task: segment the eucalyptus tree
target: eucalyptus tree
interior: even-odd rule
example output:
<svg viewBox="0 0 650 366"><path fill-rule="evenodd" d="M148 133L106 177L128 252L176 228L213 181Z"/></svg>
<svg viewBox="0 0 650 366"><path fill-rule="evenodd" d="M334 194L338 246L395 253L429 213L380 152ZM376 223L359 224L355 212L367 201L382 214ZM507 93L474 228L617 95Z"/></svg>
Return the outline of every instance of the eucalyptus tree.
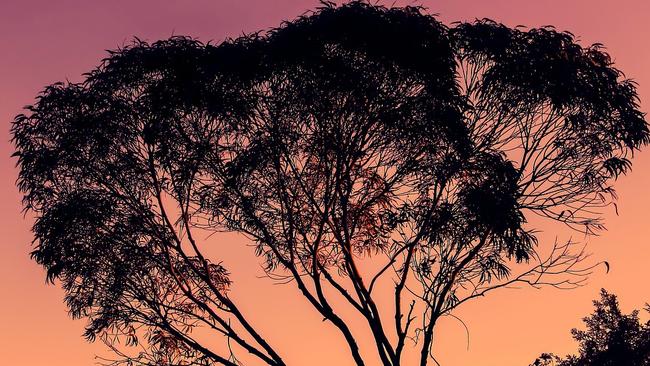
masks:
<svg viewBox="0 0 650 366"><path fill-rule="evenodd" d="M570 34L549 27L526 30L484 20L447 27L418 7L392 8L353 2L341 6L329 5L268 31L209 45L184 36L151 43L139 41L113 52L81 82L49 85L25 114L16 117L12 129L20 173L18 182L26 209L36 213L34 259L47 269L47 279L62 282L71 316L87 318L86 338L104 340L125 364L237 365L235 353L246 352L259 364L284 365L281 351L250 320L232 294L230 272L217 256L206 256L202 233L239 232L249 238L269 277L295 287L297 294L341 333L357 366L373 352L383 365L402 365L405 349L413 351L422 366L429 361L435 323L468 300L513 283L570 287L579 285L592 267L582 263L585 253L574 243L539 244L528 219L535 215L591 233L601 228L600 211L615 199L612 181L629 170L631 153L648 143L648 128L639 107L634 82L625 79L599 45L581 47ZM368 326L352 330L342 312L342 302ZM367 334L375 348L361 350L354 334ZM119 346L119 341L145 345L136 355Z"/></svg>

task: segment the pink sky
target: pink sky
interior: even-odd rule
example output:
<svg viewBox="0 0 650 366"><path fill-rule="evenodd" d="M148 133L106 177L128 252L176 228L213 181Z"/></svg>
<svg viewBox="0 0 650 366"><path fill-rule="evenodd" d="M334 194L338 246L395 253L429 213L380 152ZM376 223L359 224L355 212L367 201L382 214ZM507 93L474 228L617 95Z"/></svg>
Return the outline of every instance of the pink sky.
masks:
<svg viewBox="0 0 650 366"><path fill-rule="evenodd" d="M16 175L9 133L10 120L47 84L62 80L80 81L83 73L93 68L106 54L104 50L117 48L135 36L151 41L175 35L190 35L204 41L217 41L277 25L317 6L319 2L308 0L217 0L167 1L9 0L2 3L0 19L0 119L3 123L0 140L0 228L3 239L3 250L0 257L0 351L2 362L9 365L50 366L64 365L77 366L93 364L95 354L105 354L102 347L87 344L81 336L84 321L72 321L67 317L60 288L45 285L43 269L29 259L31 218L22 214L19 194L14 186ZM591 312L591 303L602 286L618 295L625 311L641 307L650 300L650 272L648 243L650 195L650 153L649 149L635 156L632 174L617 182L620 217L609 211L605 220L609 231L588 240L594 261L607 259L612 267L611 273L594 273L586 287L571 291L537 290L502 291L468 305L458 313L470 329L470 344L467 348L465 329L454 319L445 320L437 332L435 351L442 365L525 366L541 352L567 353L576 349L569 335L570 328L580 325L580 318ZM650 2L643 0L612 1L598 0L497 1L440 0L436 1L394 1L396 5L422 4L447 24L453 21L487 17L513 26L521 24L533 27L551 24L562 30L570 30L585 44L599 42L605 45L620 69L638 82L643 111L648 111L650 96ZM314 328L298 327L296 333L276 330L278 341L283 347L291 365L328 365L335 361L346 366L347 354L334 332L322 329L294 289L268 285L254 278L262 273L254 267L258 272L245 274L239 282L243 296L254 296L247 289L262 288L257 294L269 294L276 316L287 315L287 306L294 320L314 324ZM568 238L569 233L546 230L542 238ZM278 324L259 315L259 323L271 328ZM237 253L232 253L230 261L246 261ZM322 362L308 361L312 356ZM392 4L392 0L378 3Z"/></svg>

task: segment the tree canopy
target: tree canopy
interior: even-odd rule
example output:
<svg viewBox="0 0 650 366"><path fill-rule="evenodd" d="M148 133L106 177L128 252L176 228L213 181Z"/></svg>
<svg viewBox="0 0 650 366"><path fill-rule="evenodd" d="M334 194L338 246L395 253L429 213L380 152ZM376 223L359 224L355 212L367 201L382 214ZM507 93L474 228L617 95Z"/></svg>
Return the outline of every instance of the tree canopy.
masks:
<svg viewBox="0 0 650 366"><path fill-rule="evenodd" d="M340 6L328 5L271 30L211 44L180 36L152 43L139 40L111 54L80 83L59 83L46 87L26 113L16 117L12 130L20 170L18 183L26 209L36 213L34 259L47 269L47 279L62 281L71 315L88 319L85 336L92 341L98 336L130 364L237 365L235 354L241 350L262 364L285 365L280 351L248 319L229 294L233 290L227 264L206 256L197 232L239 232L251 239L269 277L292 283L312 307L342 333L356 365L365 365L364 354L334 303L345 300L366 323L382 365L401 365L406 343L416 334L420 366L428 363L436 321L466 301L514 282L562 287L578 286L591 267L580 265L585 254L572 242L540 247L527 218L534 214L591 233L602 228L599 211L615 200L612 182L630 169L630 156L649 141L648 128L638 104L635 84L614 67L608 54L598 45L581 47L571 34L548 27L526 30L484 20L447 27L418 7L388 8L357 1ZM214 347L189 331L200 326L221 337L229 348ZM116 339L147 343L147 351L129 355L117 347ZM393 309L379 309L377 297L394 297ZM394 284L392 292L377 293L377 282ZM374 262L376 271L368 274L361 263ZM549 248L550 255L543 257L539 247Z"/></svg>

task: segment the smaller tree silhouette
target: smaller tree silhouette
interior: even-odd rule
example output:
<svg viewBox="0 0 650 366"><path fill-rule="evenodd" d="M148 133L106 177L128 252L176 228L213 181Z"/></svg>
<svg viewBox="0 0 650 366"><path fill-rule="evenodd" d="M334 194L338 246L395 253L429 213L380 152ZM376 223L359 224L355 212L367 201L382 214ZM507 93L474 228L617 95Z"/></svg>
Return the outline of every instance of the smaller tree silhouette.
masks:
<svg viewBox="0 0 650 366"><path fill-rule="evenodd" d="M618 365L641 366L650 366L650 320L644 323L639 320L639 311L635 310L628 315L622 314L616 295L608 293L605 289L601 289L601 299L594 301L595 310L591 315L583 319L586 326L585 330L572 329L573 338L579 342L579 355L567 355L564 359L549 353L542 354L531 366L614 366ZM650 305L646 303L645 311L650 312Z"/></svg>

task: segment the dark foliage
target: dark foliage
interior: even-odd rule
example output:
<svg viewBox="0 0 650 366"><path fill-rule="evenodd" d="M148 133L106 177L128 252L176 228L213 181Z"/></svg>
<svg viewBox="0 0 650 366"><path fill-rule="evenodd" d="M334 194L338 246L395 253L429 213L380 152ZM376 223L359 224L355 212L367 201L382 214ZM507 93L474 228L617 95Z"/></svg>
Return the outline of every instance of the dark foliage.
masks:
<svg viewBox="0 0 650 366"><path fill-rule="evenodd" d="M648 143L648 128L638 107L634 83L624 79L600 47L580 47L570 34L547 28L520 31L486 20L446 27L417 7L389 8L354 2L339 7L327 6L263 34L254 34L212 45L181 36L151 44L141 41L111 53L82 83L55 84L46 88L26 114L16 117L12 128L25 207L36 213L34 259L46 268L48 279L62 281L72 316L89 318L87 338L99 336L132 364L236 364L232 350L244 350L265 364L284 365L283 360L228 296L230 278L222 264L203 256L197 231L237 231L252 239L270 277L293 282L314 308L341 331L358 366L365 363L350 329L331 305L333 296L348 302L367 323L383 365L399 365L407 338L422 333L420 365L427 364L436 321L465 301L514 282L563 287L576 286L589 269L577 267L584 253L572 251L573 243L554 246L547 260L539 256L534 231L525 224L527 215L538 214L590 233L601 227L598 210L613 200L612 180L629 170L631 153ZM377 281L394 281L394 316L395 324L382 323L373 290ZM204 327L229 340L226 353L191 335L194 327ZM150 351L128 356L114 346L122 336L135 344L144 335ZM371 259L380 264L378 273L362 273L360 262ZM513 262L530 263L524 272L511 274Z"/></svg>
<svg viewBox="0 0 650 366"><path fill-rule="evenodd" d="M579 343L579 355L570 355L563 359L551 354L543 354L530 366L618 366L622 365L633 366L650 366L650 321L642 323L639 318L639 311L635 310L627 315L621 312L616 296L602 289L600 301L594 301L595 310L591 315L583 319L586 326L585 330L572 329L573 338ZM646 304L646 311L650 314L650 305Z"/></svg>

